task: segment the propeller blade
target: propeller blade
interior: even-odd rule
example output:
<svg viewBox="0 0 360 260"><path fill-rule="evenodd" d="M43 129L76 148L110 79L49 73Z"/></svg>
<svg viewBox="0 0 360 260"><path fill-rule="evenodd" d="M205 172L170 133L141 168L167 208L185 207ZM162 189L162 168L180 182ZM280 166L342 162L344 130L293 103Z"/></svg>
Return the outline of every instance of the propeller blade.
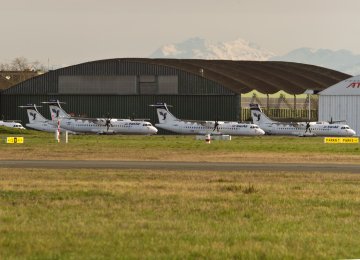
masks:
<svg viewBox="0 0 360 260"><path fill-rule="evenodd" d="M219 131L218 127L219 125L218 120L215 120L213 132L214 131L216 130Z"/></svg>

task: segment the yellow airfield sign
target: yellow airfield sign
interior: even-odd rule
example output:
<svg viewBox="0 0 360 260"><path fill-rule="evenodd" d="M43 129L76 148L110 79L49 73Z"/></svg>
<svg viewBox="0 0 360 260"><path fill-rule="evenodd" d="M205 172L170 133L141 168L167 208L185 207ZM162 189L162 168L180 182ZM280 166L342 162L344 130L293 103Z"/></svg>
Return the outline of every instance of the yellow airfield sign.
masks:
<svg viewBox="0 0 360 260"><path fill-rule="evenodd" d="M359 138L357 137L325 137L324 139L324 143L359 143Z"/></svg>
<svg viewBox="0 0 360 260"><path fill-rule="evenodd" d="M6 143L11 144L22 143L20 144L24 143L24 137L7 137L6 139Z"/></svg>

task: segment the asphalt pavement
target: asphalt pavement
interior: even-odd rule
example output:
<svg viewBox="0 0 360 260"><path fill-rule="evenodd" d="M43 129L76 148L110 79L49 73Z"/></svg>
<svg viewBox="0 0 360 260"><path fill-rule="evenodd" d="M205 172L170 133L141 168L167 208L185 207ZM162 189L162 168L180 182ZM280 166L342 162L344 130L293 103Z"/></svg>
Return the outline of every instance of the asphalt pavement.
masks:
<svg viewBox="0 0 360 260"><path fill-rule="evenodd" d="M135 169L184 170L207 171L242 171L246 170L261 171L303 172L342 173L360 173L360 164L340 164L294 163L257 163L219 162L183 162L161 161L111 161L103 160L99 161L83 160L77 161L79 160L0 160L0 168L38 168L61 169Z"/></svg>

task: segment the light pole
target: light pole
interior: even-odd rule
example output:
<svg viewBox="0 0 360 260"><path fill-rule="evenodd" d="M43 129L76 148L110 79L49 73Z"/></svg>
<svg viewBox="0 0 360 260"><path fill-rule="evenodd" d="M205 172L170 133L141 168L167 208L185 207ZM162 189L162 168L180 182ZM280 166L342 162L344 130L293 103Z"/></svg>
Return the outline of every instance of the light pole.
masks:
<svg viewBox="0 0 360 260"><path fill-rule="evenodd" d="M310 95L313 94L314 94L314 90L310 89L308 89L303 93L308 95L308 119L310 122L311 118L311 102Z"/></svg>

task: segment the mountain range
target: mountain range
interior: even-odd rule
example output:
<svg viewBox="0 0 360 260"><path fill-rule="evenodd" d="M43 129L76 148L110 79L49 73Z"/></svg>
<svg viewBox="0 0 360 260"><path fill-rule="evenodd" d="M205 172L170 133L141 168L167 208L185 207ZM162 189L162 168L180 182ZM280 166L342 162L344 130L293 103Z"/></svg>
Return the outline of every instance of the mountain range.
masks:
<svg viewBox="0 0 360 260"><path fill-rule="evenodd" d="M214 42L199 38L191 38L183 42L175 44L168 44L164 45L151 54L149 58L168 58L191 59L215 59L238 60L267 60L270 58L275 56L275 54L259 47L255 44L241 39L225 42Z"/></svg>
<svg viewBox="0 0 360 260"><path fill-rule="evenodd" d="M352 75L360 75L360 55L355 55L347 50L339 50L335 51L327 49L318 49L304 48L300 48L292 51L285 55L272 57L268 60L281 61L286 61L303 63L315 65L328 68Z"/></svg>
<svg viewBox="0 0 360 260"><path fill-rule="evenodd" d="M272 52L262 48L255 44L242 39L237 39L232 41L222 42L213 42L197 37L195 38L191 38L180 43L176 43L166 44L162 46L149 56L152 58L166 58L189 59L218 59L231 60L280 61L298 62L320 66L339 71L352 75L356 75L360 74L360 55L356 55L347 50L338 50L302 48L296 49L284 55L279 56Z"/></svg>

